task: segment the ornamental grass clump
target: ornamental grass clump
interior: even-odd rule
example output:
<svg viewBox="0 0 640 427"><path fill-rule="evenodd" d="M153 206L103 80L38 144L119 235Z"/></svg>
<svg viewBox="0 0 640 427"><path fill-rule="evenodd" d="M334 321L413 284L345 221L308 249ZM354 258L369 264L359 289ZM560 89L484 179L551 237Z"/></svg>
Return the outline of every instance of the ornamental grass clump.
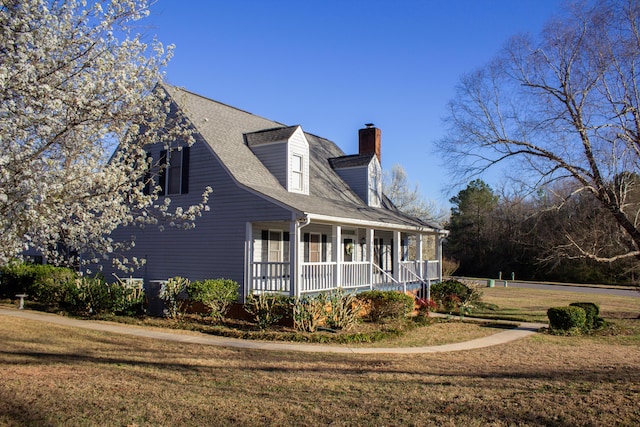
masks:
<svg viewBox="0 0 640 427"><path fill-rule="evenodd" d="M282 320L287 314L289 303L289 298L283 295L275 294L262 293L258 294L249 294L246 302L244 306L245 311L249 314L260 329L266 329Z"/></svg>
<svg viewBox="0 0 640 427"><path fill-rule="evenodd" d="M164 303L167 311L168 317L175 319L181 318L184 314L188 306L188 301L186 297L186 289L190 282L188 279L177 276L167 280L162 286L159 296Z"/></svg>
<svg viewBox="0 0 640 427"><path fill-rule="evenodd" d="M361 302L354 293L349 292L345 293L342 289L338 290L329 294L327 298L328 306L328 311L326 314L326 323L329 328L336 329L341 329L348 330L357 324L362 306Z"/></svg>

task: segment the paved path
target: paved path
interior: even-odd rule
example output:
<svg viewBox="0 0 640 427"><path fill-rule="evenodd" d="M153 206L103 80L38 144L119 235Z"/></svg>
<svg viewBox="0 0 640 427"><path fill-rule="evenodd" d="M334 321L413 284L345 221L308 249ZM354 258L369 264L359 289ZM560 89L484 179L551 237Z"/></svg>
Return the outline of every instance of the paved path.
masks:
<svg viewBox="0 0 640 427"><path fill-rule="evenodd" d="M502 344L534 334L537 330L547 325L536 323L519 323L518 328L506 330L489 336L465 342L435 346L396 348L366 348L324 345L247 340L221 337L195 333L174 333L161 331L153 328L142 328L129 325L107 322L75 319L58 315L27 310L8 309L0 308L0 315L52 323L60 325L135 336L156 339L178 342L229 347L251 349L286 351L339 353L367 354L380 353L411 354L449 352L476 349Z"/></svg>

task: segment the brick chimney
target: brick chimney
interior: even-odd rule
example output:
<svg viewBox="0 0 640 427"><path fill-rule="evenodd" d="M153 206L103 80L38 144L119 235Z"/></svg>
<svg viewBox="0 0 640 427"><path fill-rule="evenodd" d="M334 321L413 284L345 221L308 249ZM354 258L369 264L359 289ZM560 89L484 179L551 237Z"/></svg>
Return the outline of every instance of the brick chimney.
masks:
<svg viewBox="0 0 640 427"><path fill-rule="evenodd" d="M373 123L365 124L366 128L359 129L359 154L366 154L375 153L377 157L379 162L381 163L381 130L375 127Z"/></svg>

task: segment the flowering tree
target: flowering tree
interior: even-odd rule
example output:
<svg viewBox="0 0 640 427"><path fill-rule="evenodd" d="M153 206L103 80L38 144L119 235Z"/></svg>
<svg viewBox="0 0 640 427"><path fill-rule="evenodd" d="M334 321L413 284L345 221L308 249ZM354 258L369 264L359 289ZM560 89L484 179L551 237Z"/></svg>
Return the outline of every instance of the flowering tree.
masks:
<svg viewBox="0 0 640 427"><path fill-rule="evenodd" d="M158 189L148 188L150 166L144 147L151 143L162 143L168 148L181 142L192 144L192 129L182 114L173 108L161 86L162 68L171 57L171 48L166 49L155 39L147 45L138 34L132 34L130 24L148 15L148 0L77 1L73 0L3 0L0 4L0 265L28 249L38 249L50 259L72 262L68 254L82 254L85 261L94 261L100 256L117 254L133 242L114 242L110 234L118 225L153 224L163 219L188 228L205 208L210 189L204 192L201 204L184 209L169 210L169 198L158 203ZM67 257L61 257L60 247L67 249Z"/></svg>

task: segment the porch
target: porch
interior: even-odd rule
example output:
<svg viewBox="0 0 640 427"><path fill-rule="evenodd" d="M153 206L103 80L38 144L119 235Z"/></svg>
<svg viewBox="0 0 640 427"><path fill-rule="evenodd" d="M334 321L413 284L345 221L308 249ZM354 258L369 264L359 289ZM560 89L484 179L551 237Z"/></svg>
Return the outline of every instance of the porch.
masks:
<svg viewBox="0 0 640 427"><path fill-rule="evenodd" d="M312 223L295 221L286 225L281 223L247 223L247 246L245 282L245 295L257 293L279 293L294 296L299 296L340 289L357 291L366 290L386 290L411 291L422 290L427 297L431 283L441 280L441 255L442 235L433 230L396 230L353 227L335 224Z"/></svg>
<svg viewBox="0 0 640 427"><path fill-rule="evenodd" d="M398 275L394 275L381 269L377 264L366 262L357 262L343 263L329 262L313 263L305 262L301 264L301 269L299 294L303 295L335 290L339 288L347 290L384 290L413 291L427 288L432 282L440 280L440 263L435 259L425 261L403 261L399 263L400 270ZM291 264L284 262L252 262L250 291L257 293L280 293L290 295L297 294L291 287Z"/></svg>

